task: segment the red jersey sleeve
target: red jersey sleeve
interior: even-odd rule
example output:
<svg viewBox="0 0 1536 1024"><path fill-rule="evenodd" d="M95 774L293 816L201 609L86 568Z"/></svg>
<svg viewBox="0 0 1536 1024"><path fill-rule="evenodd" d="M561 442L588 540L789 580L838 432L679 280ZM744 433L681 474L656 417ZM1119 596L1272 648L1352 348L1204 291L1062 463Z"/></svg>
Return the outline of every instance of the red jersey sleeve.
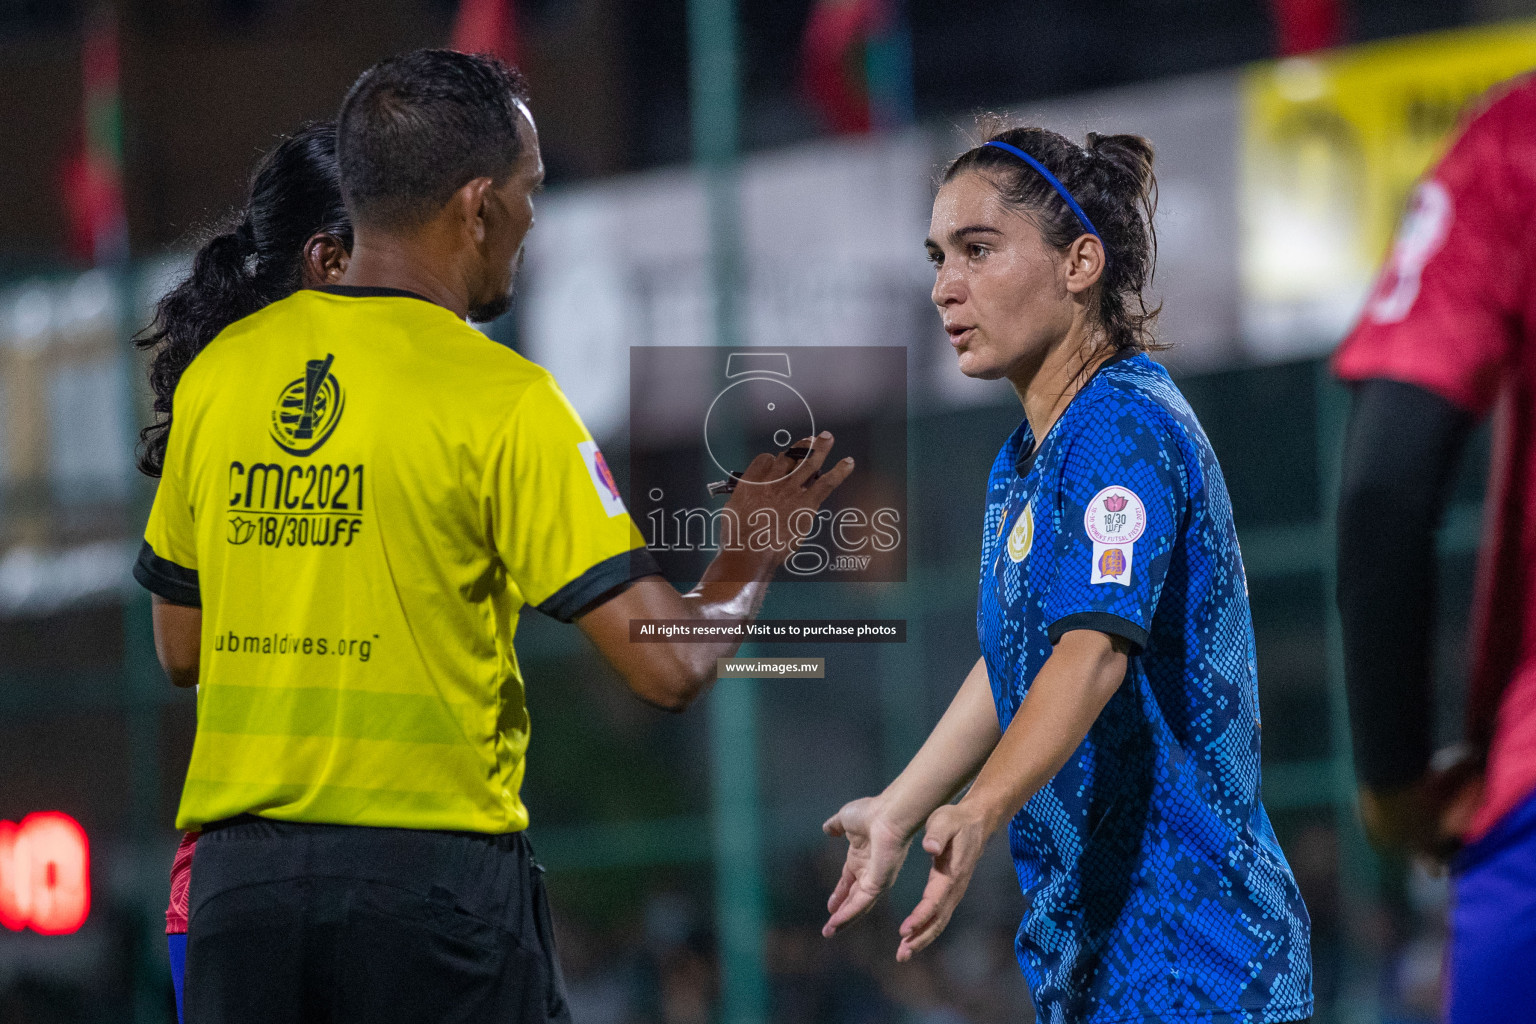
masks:
<svg viewBox="0 0 1536 1024"><path fill-rule="evenodd" d="M170 899L166 914L167 934L186 934L188 929L190 881L191 867L199 832L190 831L184 833L174 857L171 874Z"/></svg>
<svg viewBox="0 0 1536 1024"><path fill-rule="evenodd" d="M1486 414L1513 365L1525 301L1521 285L1525 275L1524 228L1535 189L1530 172L1517 162L1532 155L1529 139L1536 121L1536 79L1520 81L1473 118L1442 162L1417 187L1391 253L1358 323L1334 357L1334 371L1344 381L1383 378L1420 386L1475 414Z"/></svg>

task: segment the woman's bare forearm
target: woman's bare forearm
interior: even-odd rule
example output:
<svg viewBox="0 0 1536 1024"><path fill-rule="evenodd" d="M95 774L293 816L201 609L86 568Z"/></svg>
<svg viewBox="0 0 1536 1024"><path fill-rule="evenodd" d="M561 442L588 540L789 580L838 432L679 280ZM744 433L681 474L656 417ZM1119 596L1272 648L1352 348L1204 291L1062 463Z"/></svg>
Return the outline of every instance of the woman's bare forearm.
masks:
<svg viewBox="0 0 1536 1024"><path fill-rule="evenodd" d="M881 795L881 817L903 836L914 835L932 811L950 801L979 771L997 745L1001 736L985 661L978 658L941 719L910 763Z"/></svg>
<svg viewBox="0 0 1536 1024"><path fill-rule="evenodd" d="M1033 681L1028 694L960 805L983 818L989 835L1009 819L1057 773L1083 741L1100 713L1123 681L1127 669L1128 647L1124 641L1089 629L1066 633Z"/></svg>
<svg viewBox="0 0 1536 1024"><path fill-rule="evenodd" d="M152 621L155 646L158 659L173 684L183 688L195 687L199 681L202 614L201 608L175 604L157 595L152 595Z"/></svg>

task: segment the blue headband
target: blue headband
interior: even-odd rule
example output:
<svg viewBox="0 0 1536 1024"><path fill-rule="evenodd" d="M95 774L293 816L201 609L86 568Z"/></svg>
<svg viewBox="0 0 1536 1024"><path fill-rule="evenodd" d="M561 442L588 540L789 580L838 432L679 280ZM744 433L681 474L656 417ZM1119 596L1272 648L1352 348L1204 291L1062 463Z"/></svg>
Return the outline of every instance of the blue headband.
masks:
<svg viewBox="0 0 1536 1024"><path fill-rule="evenodd" d="M1086 233L1099 237L1102 245L1102 237L1083 210L1059 180L1040 162L1019 148L1004 142L994 140L983 144L1007 152L1021 159L1039 173L1058 193L1079 221Z"/></svg>

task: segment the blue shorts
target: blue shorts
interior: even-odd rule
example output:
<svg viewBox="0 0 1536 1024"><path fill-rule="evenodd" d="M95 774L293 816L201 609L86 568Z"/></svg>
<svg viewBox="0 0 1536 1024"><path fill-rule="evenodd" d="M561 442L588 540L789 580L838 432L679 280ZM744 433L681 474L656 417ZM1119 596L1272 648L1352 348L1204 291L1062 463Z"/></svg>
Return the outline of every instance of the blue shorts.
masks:
<svg viewBox="0 0 1536 1024"><path fill-rule="evenodd" d="M178 1024L184 1024L183 1001L187 939L186 933L172 933L167 935L168 950L176 1004Z"/></svg>
<svg viewBox="0 0 1536 1024"><path fill-rule="evenodd" d="M1509 1024L1536 1019L1529 978L1536 959L1536 795L1531 796L1504 817L1486 836L1462 849L1454 861L1446 1024Z"/></svg>

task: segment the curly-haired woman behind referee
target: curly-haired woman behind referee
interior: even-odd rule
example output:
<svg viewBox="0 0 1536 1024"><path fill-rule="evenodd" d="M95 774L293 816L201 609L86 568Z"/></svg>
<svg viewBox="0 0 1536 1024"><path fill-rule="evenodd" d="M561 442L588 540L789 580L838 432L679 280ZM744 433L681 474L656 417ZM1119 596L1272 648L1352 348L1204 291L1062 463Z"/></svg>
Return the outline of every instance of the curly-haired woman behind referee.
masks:
<svg viewBox="0 0 1536 1024"><path fill-rule="evenodd" d="M153 323L135 343L151 353L149 379L154 395L155 422L142 430L138 466L143 473L158 478L163 466L177 382L199 352L228 325L301 288L336 282L344 272L352 243L352 228L339 189L334 122L309 123L283 139L261 159L252 176L245 205L225 230L208 239L196 252L190 273L160 300ZM191 863L198 833L185 833L173 863L170 905L167 910L167 936L178 1010L181 1017Z"/></svg>
<svg viewBox="0 0 1536 1024"><path fill-rule="evenodd" d="M1312 1014L1308 915L1259 797L1259 722L1252 622L1228 494L1212 446L1170 376L1148 357L1152 317L1141 297L1154 261L1152 147L1139 136L1089 134L1085 148L1042 128L999 130L949 164L937 193L926 247L937 272L932 294L963 374L1012 383L1025 418L1000 449L988 480L977 619L981 656L918 755L881 794L847 803L824 828L850 842L845 868L829 903L828 936L863 912L891 885L919 828L934 863L922 901L900 926L899 961L928 946L948 924L989 837L1004 825L1028 906L1015 946L1041 1022L1297 1021Z"/></svg>

